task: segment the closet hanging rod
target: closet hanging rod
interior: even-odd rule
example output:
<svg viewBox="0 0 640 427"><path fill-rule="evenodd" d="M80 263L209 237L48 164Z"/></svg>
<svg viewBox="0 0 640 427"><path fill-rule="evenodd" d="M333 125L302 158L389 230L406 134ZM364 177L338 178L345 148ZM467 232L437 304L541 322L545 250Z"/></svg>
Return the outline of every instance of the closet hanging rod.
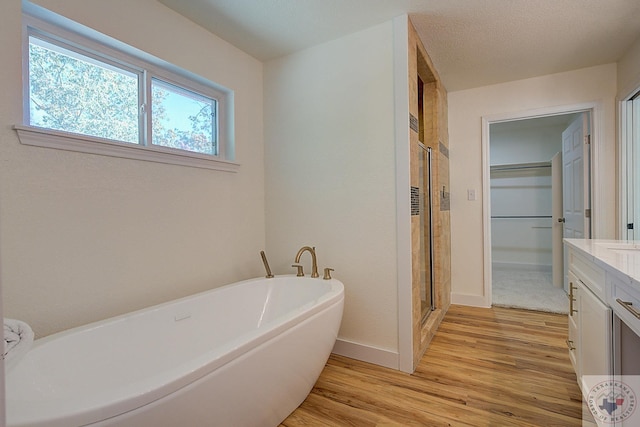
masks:
<svg viewBox="0 0 640 427"><path fill-rule="evenodd" d="M492 219L513 219L513 218L518 219L522 219L541 218L546 218L551 219L552 217L551 215L547 216L543 215L519 215L521 216L515 215L517 216L491 216Z"/></svg>
<svg viewBox="0 0 640 427"><path fill-rule="evenodd" d="M551 168L551 164L548 162L544 162L542 163L532 163L512 164L494 165L490 166L490 171L500 171L517 170L532 169L547 168Z"/></svg>

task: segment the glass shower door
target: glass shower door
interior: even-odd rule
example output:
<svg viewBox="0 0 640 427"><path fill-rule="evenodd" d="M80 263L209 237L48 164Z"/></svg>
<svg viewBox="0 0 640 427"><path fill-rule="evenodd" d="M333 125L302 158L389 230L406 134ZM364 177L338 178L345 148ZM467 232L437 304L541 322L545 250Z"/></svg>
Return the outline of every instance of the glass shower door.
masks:
<svg viewBox="0 0 640 427"><path fill-rule="evenodd" d="M433 246L433 233L432 204L431 189L432 185L431 178L431 166L432 150L419 142L420 150L419 172L420 204L420 287L421 309L421 319L423 324L431 312L435 309L434 298Z"/></svg>

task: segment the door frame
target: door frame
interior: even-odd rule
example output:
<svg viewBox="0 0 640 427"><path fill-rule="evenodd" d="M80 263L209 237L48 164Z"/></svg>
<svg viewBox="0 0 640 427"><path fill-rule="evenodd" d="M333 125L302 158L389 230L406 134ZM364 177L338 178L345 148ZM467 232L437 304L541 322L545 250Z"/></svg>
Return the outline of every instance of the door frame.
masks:
<svg viewBox="0 0 640 427"><path fill-rule="evenodd" d="M600 152L602 144L600 144L604 117L602 105L598 102L585 103L568 105L492 115L482 117L482 135L481 139L482 147L483 229L483 256L484 264L483 293L484 305L488 307L492 306L492 288L491 219L490 194L490 125L498 123L584 112L590 113L590 123L591 143L589 148L591 156L590 169L591 183L590 187L591 197L591 237L596 238L603 227L598 210L601 193L598 183L599 179L598 171L603 157Z"/></svg>
<svg viewBox="0 0 640 427"><path fill-rule="evenodd" d="M634 212L639 204L635 194L638 190L634 188L634 177L631 173L634 169L633 165L634 161L634 156L638 156L638 152L634 154L633 145L633 119L631 116L632 109L629 108L629 102L633 99L636 94L640 93L640 86L634 85L631 90L625 91L625 96L617 98L618 110L618 139L617 143L618 155L617 162L619 173L618 179L619 183L619 221L618 238L623 239L633 240L637 230L627 230L627 223L634 223L637 213Z"/></svg>

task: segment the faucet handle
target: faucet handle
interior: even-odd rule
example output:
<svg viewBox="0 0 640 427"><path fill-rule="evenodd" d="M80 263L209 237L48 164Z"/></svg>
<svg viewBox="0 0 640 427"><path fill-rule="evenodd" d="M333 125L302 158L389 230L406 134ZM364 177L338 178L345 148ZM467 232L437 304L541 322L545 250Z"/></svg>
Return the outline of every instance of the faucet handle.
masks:
<svg viewBox="0 0 640 427"><path fill-rule="evenodd" d="M304 277L303 266L299 264L293 264L292 267L296 267L297 268L297 272L296 276L299 277Z"/></svg>
<svg viewBox="0 0 640 427"><path fill-rule="evenodd" d="M335 270L331 268L324 268L324 274L323 279L326 280L331 280L332 278L330 272Z"/></svg>

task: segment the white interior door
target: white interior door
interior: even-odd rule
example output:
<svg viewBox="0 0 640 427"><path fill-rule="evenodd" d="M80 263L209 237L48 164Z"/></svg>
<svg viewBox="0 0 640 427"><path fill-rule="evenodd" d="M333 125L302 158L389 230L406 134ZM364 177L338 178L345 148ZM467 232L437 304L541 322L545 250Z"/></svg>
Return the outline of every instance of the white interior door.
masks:
<svg viewBox="0 0 640 427"><path fill-rule="evenodd" d="M563 216L564 220L563 227L563 233L565 238L590 238L590 193L589 176L590 148L587 114L583 113L563 131Z"/></svg>
<svg viewBox="0 0 640 427"><path fill-rule="evenodd" d="M563 225L563 237L568 238L590 238L591 233L590 212L590 153L589 120L588 114L582 112L563 132L563 152L562 156L563 168L562 172L563 184L563 216L561 220ZM564 269L564 289L567 290L568 282L567 260L563 263Z"/></svg>

